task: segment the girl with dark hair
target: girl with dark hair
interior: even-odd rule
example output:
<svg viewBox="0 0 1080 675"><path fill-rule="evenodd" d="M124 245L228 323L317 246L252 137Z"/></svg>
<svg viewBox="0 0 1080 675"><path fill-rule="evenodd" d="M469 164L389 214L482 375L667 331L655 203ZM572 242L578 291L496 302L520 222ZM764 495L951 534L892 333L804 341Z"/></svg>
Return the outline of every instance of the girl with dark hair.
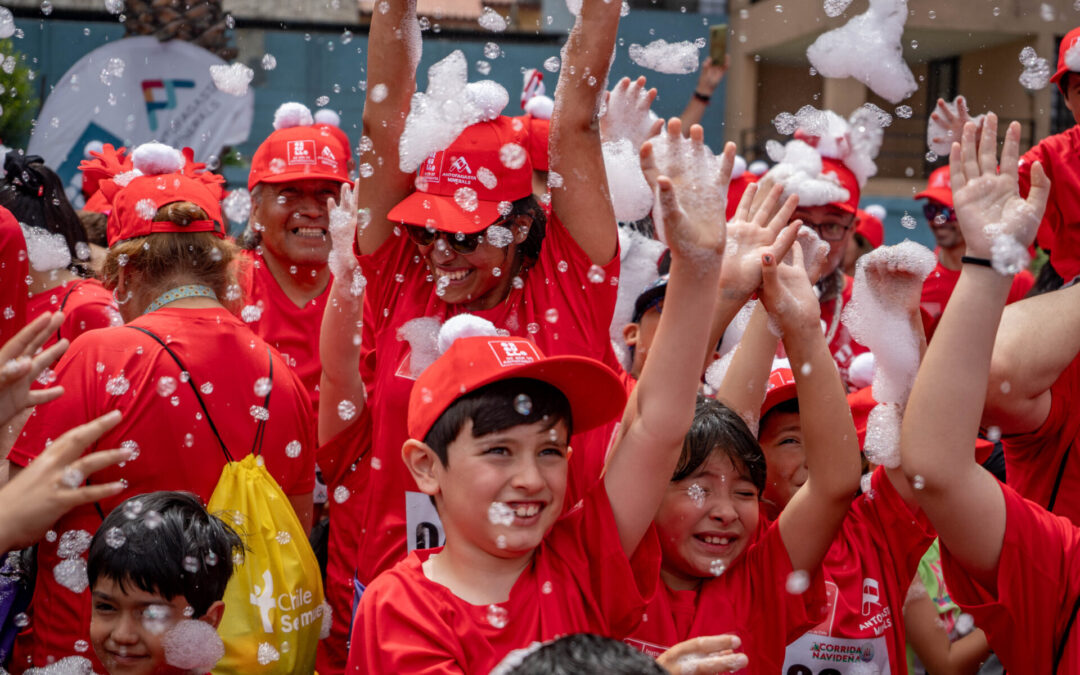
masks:
<svg viewBox="0 0 1080 675"><path fill-rule="evenodd" d="M66 316L63 323L46 345L52 344L62 338L72 340L86 331L123 323L111 294L98 280L90 278L86 266L90 254L85 232L77 215L66 197L61 179L45 163L41 157L12 150L4 160L5 177L0 184L0 206L9 210L20 223L27 246L29 287L26 312L28 321L45 312L61 311Z"/></svg>
<svg viewBox="0 0 1080 675"><path fill-rule="evenodd" d="M303 385L281 357L222 304L232 279L235 245L226 239L219 201L223 179L210 173L196 173L177 150L158 144L147 144L134 150L134 164L143 174L125 182L121 178L100 183L112 204L109 223L110 248L104 267L105 286L116 293L126 325L91 331L76 338L56 367L57 384L64 386L65 396L35 409L9 457L15 469L29 465L62 430L112 410L121 410L124 419L90 448L127 447L134 455L122 466L100 471L94 482L125 481L126 489L118 496L72 510L55 525L56 532L97 531L105 514L132 495L159 490L186 490L208 501L227 461L258 452L305 526L310 528L314 465L311 410ZM58 541L39 542L37 584L33 601L34 630L16 642L16 663L42 666L76 652L75 637L89 634L90 602L85 575L53 573L80 562L82 551L64 536Z"/></svg>

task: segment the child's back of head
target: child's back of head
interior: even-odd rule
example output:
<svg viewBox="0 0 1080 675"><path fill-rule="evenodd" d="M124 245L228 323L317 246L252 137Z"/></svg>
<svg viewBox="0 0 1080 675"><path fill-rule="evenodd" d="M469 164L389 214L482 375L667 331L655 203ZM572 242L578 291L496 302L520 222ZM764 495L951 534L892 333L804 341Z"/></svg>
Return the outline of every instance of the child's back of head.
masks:
<svg viewBox="0 0 1080 675"><path fill-rule="evenodd" d="M508 656L504 663L492 671L492 675L568 675L580 673L589 673L593 675L661 675L667 672L650 657L615 639L586 633L579 633L563 637L533 649L521 650Z"/></svg>

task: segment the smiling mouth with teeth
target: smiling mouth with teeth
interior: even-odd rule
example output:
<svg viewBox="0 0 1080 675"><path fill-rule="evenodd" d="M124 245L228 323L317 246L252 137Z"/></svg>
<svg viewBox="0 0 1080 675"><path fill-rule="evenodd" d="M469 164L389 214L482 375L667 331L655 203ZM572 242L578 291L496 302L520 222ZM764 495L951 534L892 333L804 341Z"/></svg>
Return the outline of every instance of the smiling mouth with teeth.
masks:
<svg viewBox="0 0 1080 675"><path fill-rule="evenodd" d="M463 279L471 273L471 270L467 269L458 269L452 270L438 269L438 275L442 278L448 279L450 281L459 281Z"/></svg>
<svg viewBox="0 0 1080 675"><path fill-rule="evenodd" d="M733 542L733 538L729 537L720 537L708 535L704 535L699 538L706 543L713 545L727 545Z"/></svg>
<svg viewBox="0 0 1080 675"><path fill-rule="evenodd" d="M541 509L541 505L537 503L530 503L528 504L518 504L520 505L509 504L517 518L528 518L538 514Z"/></svg>
<svg viewBox="0 0 1080 675"><path fill-rule="evenodd" d="M326 233L323 229L314 227L298 227L291 230L292 234L304 237L325 237Z"/></svg>

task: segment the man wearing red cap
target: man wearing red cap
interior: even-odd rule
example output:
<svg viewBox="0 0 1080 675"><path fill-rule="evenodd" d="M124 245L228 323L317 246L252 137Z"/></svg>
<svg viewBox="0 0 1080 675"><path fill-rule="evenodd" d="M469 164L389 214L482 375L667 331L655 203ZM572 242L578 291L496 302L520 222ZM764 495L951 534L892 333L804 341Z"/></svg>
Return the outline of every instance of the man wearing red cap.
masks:
<svg viewBox="0 0 1080 675"><path fill-rule="evenodd" d="M845 275L853 278L858 259L882 245L884 241L884 226L879 216L872 213L868 210L858 209L856 215L856 222L854 235L848 243L842 264ZM871 205L866 208L875 207L883 212L883 208L878 205Z"/></svg>
<svg viewBox="0 0 1080 675"><path fill-rule="evenodd" d="M933 321L934 325L927 328L930 333L940 317L959 279L963 259L966 249L965 241L957 223L950 184L950 170L947 165L932 172L925 190L916 195L915 199L926 199L923 210L937 244L935 251L938 260L935 268L924 283L921 302L922 307ZM1015 276L1007 302L1012 303L1024 297L1034 284L1034 278L1029 271L1025 270Z"/></svg>
<svg viewBox="0 0 1080 675"><path fill-rule="evenodd" d="M252 263L250 273L243 277L244 301L242 316L256 333L278 349L302 380L314 406L318 405L318 385L321 370L316 339L329 291L330 273L327 262L331 246L327 206L328 197L338 197L342 183L348 182L349 145L344 133L325 124L315 124L309 110L299 103L284 103L275 114L275 131L255 150L248 182L252 203L247 256Z"/></svg>

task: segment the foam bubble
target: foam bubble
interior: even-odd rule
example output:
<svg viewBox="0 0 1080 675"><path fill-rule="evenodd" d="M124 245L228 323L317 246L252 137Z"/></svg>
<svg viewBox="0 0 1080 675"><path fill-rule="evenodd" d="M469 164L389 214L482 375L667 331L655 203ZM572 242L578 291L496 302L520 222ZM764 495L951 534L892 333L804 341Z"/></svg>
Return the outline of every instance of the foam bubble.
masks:
<svg viewBox="0 0 1080 675"><path fill-rule="evenodd" d="M653 205L653 194L642 172L637 150L629 139L623 138L616 140L602 143L604 162L612 204L614 208L616 220L620 222L635 222L647 216Z"/></svg>
<svg viewBox="0 0 1080 675"><path fill-rule="evenodd" d="M211 77L217 89L225 93L240 97L247 94L254 75L253 69L241 63L234 63L230 65L213 65L209 67Z"/></svg>
<svg viewBox="0 0 1080 675"><path fill-rule="evenodd" d="M685 41L670 43L662 39L658 39L644 46L636 43L631 44L629 48L629 57L638 66L663 73L672 74L687 74L696 71L699 66L698 48L693 42Z"/></svg>
<svg viewBox="0 0 1080 675"><path fill-rule="evenodd" d="M224 646L215 629L207 623L202 621L187 619L179 622L164 634L162 641L166 663L177 668L202 672L210 671L225 654Z"/></svg>
<svg viewBox="0 0 1080 675"><path fill-rule="evenodd" d="M35 271L44 272L66 268L72 263L71 252L63 235L58 233L52 233L43 228L20 224L26 244L26 252L31 266Z"/></svg>

